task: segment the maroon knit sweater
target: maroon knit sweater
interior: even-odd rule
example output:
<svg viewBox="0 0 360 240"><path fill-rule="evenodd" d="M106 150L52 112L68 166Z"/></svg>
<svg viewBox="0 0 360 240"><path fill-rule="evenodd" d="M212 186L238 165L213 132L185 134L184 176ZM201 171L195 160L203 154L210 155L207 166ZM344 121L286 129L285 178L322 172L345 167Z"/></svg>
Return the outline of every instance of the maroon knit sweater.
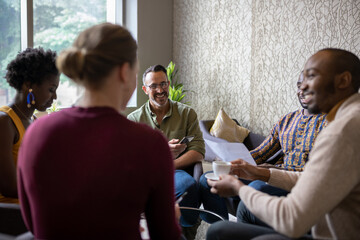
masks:
<svg viewBox="0 0 360 240"><path fill-rule="evenodd" d="M18 190L24 219L28 228L37 238L44 239L141 239L139 229L140 213L145 212L148 223L149 234L152 239L178 239L180 235L180 229L176 220L174 210L174 168L167 142L160 132L154 130L142 124L131 122L111 108L105 107L84 108L72 107L39 119L29 127L25 135L20 149L18 163Z"/></svg>

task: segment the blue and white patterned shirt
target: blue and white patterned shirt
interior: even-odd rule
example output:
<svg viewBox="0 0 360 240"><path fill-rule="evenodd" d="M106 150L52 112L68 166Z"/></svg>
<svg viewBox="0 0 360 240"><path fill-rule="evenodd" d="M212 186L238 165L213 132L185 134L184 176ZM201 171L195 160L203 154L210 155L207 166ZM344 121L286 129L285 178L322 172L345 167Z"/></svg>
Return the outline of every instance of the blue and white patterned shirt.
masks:
<svg viewBox="0 0 360 240"><path fill-rule="evenodd" d="M284 116L275 124L269 136L264 140L262 144L250 152L257 164L263 163L274 154L281 149L284 153L284 155L275 165L275 166L294 171L302 171L307 161L315 140L321 130L326 127L327 123L325 114L322 114L307 116L303 114L303 108Z"/></svg>

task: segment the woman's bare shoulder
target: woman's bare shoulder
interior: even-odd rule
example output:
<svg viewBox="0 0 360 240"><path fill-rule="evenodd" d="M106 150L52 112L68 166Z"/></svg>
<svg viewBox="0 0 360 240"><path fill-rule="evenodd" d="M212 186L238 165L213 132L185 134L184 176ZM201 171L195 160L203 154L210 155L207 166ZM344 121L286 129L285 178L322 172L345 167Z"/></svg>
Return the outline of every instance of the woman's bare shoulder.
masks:
<svg viewBox="0 0 360 240"><path fill-rule="evenodd" d="M0 111L0 124L9 123L13 122L12 121L10 117L7 113Z"/></svg>
<svg viewBox="0 0 360 240"><path fill-rule="evenodd" d="M8 123L6 122L10 123L12 121L10 117L7 113L0 111L0 123Z"/></svg>
<svg viewBox="0 0 360 240"><path fill-rule="evenodd" d="M12 120L9 115L4 112L0 112L0 131L2 134L0 135L4 136L2 135L14 136L15 133L16 135L16 131L15 126Z"/></svg>

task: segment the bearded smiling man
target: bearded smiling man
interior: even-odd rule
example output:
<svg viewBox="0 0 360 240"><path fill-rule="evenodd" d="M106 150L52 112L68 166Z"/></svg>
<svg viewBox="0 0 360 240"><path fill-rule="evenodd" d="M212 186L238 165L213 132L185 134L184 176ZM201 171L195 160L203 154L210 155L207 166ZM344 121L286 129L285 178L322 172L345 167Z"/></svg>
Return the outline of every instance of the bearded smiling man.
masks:
<svg viewBox="0 0 360 240"><path fill-rule="evenodd" d="M360 85L360 59L352 53L341 49L328 48L319 51L306 62L304 69L304 80L300 87L303 92L310 114L327 113L328 126L319 134L310 153L309 160L303 172L295 172L272 169L259 168L248 164L242 160L238 160L236 174L242 178L252 180L259 179L267 182L272 185L292 192L285 197L270 196L245 185L235 177L228 175L221 176L219 181L208 181L212 192L224 196L239 195L245 205L253 214L272 228L240 222L218 222L210 226L206 239L251 239L258 236L265 235L256 239L287 239L291 238L312 239L358 239L360 232L360 150L359 146L360 138L360 94L358 93ZM311 229L311 235L305 234Z"/></svg>
<svg viewBox="0 0 360 240"><path fill-rule="evenodd" d="M128 115L128 119L137 122L145 123L153 128L162 131L169 141L169 146L173 156L175 168L175 197L178 198L187 191L186 197L181 201L180 205L183 206L198 208L199 206L198 186L196 181L190 174L183 170L184 169L195 164L203 159L205 152L205 145L200 128L196 112L189 106L169 99L169 81L167 77L166 69L160 65L154 65L146 70L143 75L143 90L149 97L149 101L147 102L137 110ZM181 217L180 222L183 228L184 234L188 238L186 231L197 223L198 215L194 215L184 212ZM186 136L194 136L193 140L186 144L179 144L179 140ZM156 148L154 152L148 154L156 154ZM196 235L196 225L194 231Z"/></svg>

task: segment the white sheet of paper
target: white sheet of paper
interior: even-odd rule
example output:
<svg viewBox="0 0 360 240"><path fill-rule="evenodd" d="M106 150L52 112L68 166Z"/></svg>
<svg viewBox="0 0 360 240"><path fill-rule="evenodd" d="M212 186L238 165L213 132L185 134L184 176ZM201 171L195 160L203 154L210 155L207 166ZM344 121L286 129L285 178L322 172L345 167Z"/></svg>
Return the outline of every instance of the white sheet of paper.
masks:
<svg viewBox="0 0 360 240"><path fill-rule="evenodd" d="M243 143L235 143L225 142L227 143L221 142L215 142L210 140L206 140L206 142L213 152L220 158L225 161L229 162L240 158L253 165L257 165L256 164L254 160L249 151Z"/></svg>

